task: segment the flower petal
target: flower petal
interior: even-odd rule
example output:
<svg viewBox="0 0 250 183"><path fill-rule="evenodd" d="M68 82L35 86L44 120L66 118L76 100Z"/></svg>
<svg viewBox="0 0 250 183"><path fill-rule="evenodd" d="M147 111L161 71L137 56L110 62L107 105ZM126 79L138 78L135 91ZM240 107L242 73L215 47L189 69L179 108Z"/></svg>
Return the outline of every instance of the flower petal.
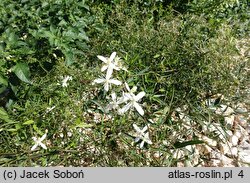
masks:
<svg viewBox="0 0 250 183"><path fill-rule="evenodd" d="M116 99L116 93L112 93L111 96L112 100L115 101Z"/></svg>
<svg viewBox="0 0 250 183"><path fill-rule="evenodd" d="M138 138L137 136L134 141L137 142L140 140L139 136Z"/></svg>
<svg viewBox="0 0 250 183"><path fill-rule="evenodd" d="M129 91L132 93L136 92L137 88L137 86L133 86L131 90Z"/></svg>
<svg viewBox="0 0 250 183"><path fill-rule="evenodd" d="M104 85L104 90L107 91L109 90L109 83L107 81Z"/></svg>
<svg viewBox="0 0 250 183"><path fill-rule="evenodd" d="M115 59L116 53L117 52L113 52L110 57L109 60L110 58L110 62L113 61L114 57Z"/></svg>
<svg viewBox="0 0 250 183"><path fill-rule="evenodd" d="M123 96L123 100L125 101L134 99L133 98L133 96L129 93L124 93Z"/></svg>
<svg viewBox="0 0 250 183"><path fill-rule="evenodd" d="M117 104L121 104L127 101L128 99L124 97L124 92L123 95L121 97L117 98Z"/></svg>
<svg viewBox="0 0 250 183"><path fill-rule="evenodd" d="M108 61L109 60L105 57L99 55L97 56L98 58L99 59L104 62L107 63Z"/></svg>
<svg viewBox="0 0 250 183"><path fill-rule="evenodd" d="M99 78L97 80L96 78L93 82L97 83L101 83L105 82L105 79Z"/></svg>
<svg viewBox="0 0 250 183"><path fill-rule="evenodd" d="M141 131L143 134L146 130L147 132L148 127L149 126L145 126Z"/></svg>
<svg viewBox="0 0 250 183"><path fill-rule="evenodd" d="M123 83L121 81L113 79L110 79L109 82L110 83L117 85L121 85Z"/></svg>
<svg viewBox="0 0 250 183"><path fill-rule="evenodd" d="M127 104L122 108L118 111L122 114L123 114L127 111L129 110L129 109L132 105L132 103L129 103Z"/></svg>
<svg viewBox="0 0 250 183"><path fill-rule="evenodd" d="M128 72L127 68L123 67L121 69L127 72Z"/></svg>
<svg viewBox="0 0 250 183"><path fill-rule="evenodd" d="M47 134L46 132L40 139L40 142L44 140L46 138Z"/></svg>
<svg viewBox="0 0 250 183"><path fill-rule="evenodd" d="M143 140L149 144L152 144L152 142L149 137L149 133L148 131L145 135Z"/></svg>
<svg viewBox="0 0 250 183"><path fill-rule="evenodd" d="M113 71L113 66L111 65L109 65L107 70L106 79L107 79L111 78Z"/></svg>
<svg viewBox="0 0 250 183"><path fill-rule="evenodd" d="M143 148L145 142L143 140L140 145L140 148Z"/></svg>
<svg viewBox="0 0 250 183"><path fill-rule="evenodd" d="M127 83L125 81L125 86L128 92L129 91L130 93L130 89Z"/></svg>
<svg viewBox="0 0 250 183"><path fill-rule="evenodd" d="M140 93L136 95L134 99L137 101L144 97L146 93L144 92L140 92Z"/></svg>
<svg viewBox="0 0 250 183"><path fill-rule="evenodd" d="M33 151L37 148L38 144L37 142L33 147L32 145L31 151Z"/></svg>
<svg viewBox="0 0 250 183"><path fill-rule="evenodd" d="M120 107L117 111L118 116L119 115L123 115L124 114L122 110L121 109Z"/></svg>
<svg viewBox="0 0 250 183"><path fill-rule="evenodd" d="M141 106L136 102L133 103L133 104L136 109L137 110L139 114L143 116L144 114L144 112Z"/></svg>
<svg viewBox="0 0 250 183"><path fill-rule="evenodd" d="M151 144L152 144L152 141L148 138L149 139L145 139L146 143Z"/></svg>
<svg viewBox="0 0 250 183"><path fill-rule="evenodd" d="M138 132L140 133L141 130L140 129L136 124L133 124L134 129Z"/></svg>
<svg viewBox="0 0 250 183"><path fill-rule="evenodd" d="M121 68L117 67L114 63L113 68L114 69L119 71L120 69Z"/></svg>
<svg viewBox="0 0 250 183"><path fill-rule="evenodd" d="M118 103L120 104L126 102L129 98L126 97L124 92L122 90L122 96L119 98Z"/></svg>
<svg viewBox="0 0 250 183"><path fill-rule="evenodd" d="M36 137L32 137L32 139L36 142L37 142L37 138Z"/></svg>
<svg viewBox="0 0 250 183"><path fill-rule="evenodd" d="M47 149L46 145L42 143L40 143L40 145L43 149Z"/></svg>
<svg viewBox="0 0 250 183"><path fill-rule="evenodd" d="M101 69L101 72L105 71L108 67L108 65L103 65Z"/></svg>

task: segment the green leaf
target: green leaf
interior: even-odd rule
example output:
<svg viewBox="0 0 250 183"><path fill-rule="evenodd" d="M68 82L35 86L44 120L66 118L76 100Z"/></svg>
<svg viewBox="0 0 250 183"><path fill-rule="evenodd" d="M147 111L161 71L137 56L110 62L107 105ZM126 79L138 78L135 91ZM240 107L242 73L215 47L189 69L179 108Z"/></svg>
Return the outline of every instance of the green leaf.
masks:
<svg viewBox="0 0 250 183"><path fill-rule="evenodd" d="M85 128L89 128L93 126L92 124L88 124L80 120L82 119L78 118L75 122L75 125L72 126L72 128L78 128L76 127Z"/></svg>
<svg viewBox="0 0 250 183"><path fill-rule="evenodd" d="M161 56L160 54L156 54L156 56L155 54L153 58L155 58L155 59Z"/></svg>
<svg viewBox="0 0 250 183"><path fill-rule="evenodd" d="M33 120L30 120L26 121L22 124L25 125L29 125L34 123L34 121Z"/></svg>
<svg viewBox="0 0 250 183"><path fill-rule="evenodd" d="M35 123L33 124L33 128L39 135L43 135L44 133L39 129Z"/></svg>
<svg viewBox="0 0 250 183"><path fill-rule="evenodd" d="M17 95L18 90L17 87L18 86L15 86L10 83L10 86L15 95Z"/></svg>
<svg viewBox="0 0 250 183"><path fill-rule="evenodd" d="M11 161L11 159L5 158L0 158L0 164L4 163L8 163L6 162Z"/></svg>
<svg viewBox="0 0 250 183"><path fill-rule="evenodd" d="M0 116L8 116L8 115L5 110L1 107L0 110Z"/></svg>
<svg viewBox="0 0 250 183"><path fill-rule="evenodd" d="M63 18L59 23L58 25L61 26L66 26L67 24L67 23Z"/></svg>
<svg viewBox="0 0 250 183"><path fill-rule="evenodd" d="M174 145L175 148L180 148L190 145L200 144L204 143L204 141L198 140L190 140L192 141L180 142L176 142Z"/></svg>
<svg viewBox="0 0 250 183"><path fill-rule="evenodd" d="M3 84L4 86L8 86L8 82L0 73L0 84Z"/></svg>
<svg viewBox="0 0 250 183"><path fill-rule="evenodd" d="M77 35L73 30L69 29L68 31L64 31L63 34L64 38L69 41L72 40L77 39Z"/></svg>
<svg viewBox="0 0 250 183"><path fill-rule="evenodd" d="M0 110L0 119L1 119L6 122L8 122L6 123L12 122L9 118L9 117L6 111L1 107Z"/></svg>
<svg viewBox="0 0 250 183"><path fill-rule="evenodd" d="M85 4L84 0L83 2L78 3L78 6L85 8L87 10L89 10L89 6Z"/></svg>
<svg viewBox="0 0 250 183"><path fill-rule="evenodd" d="M17 132L19 130L17 129L12 128L10 129L6 129L6 131L13 132Z"/></svg>
<svg viewBox="0 0 250 183"><path fill-rule="evenodd" d="M72 52L71 50L71 52L67 51L63 51L63 52L65 55L65 62L66 66L69 66L74 63L74 56Z"/></svg>
<svg viewBox="0 0 250 183"><path fill-rule="evenodd" d="M29 84L33 84L32 83L29 78L30 74L30 73L29 69L28 64L24 63L17 63L12 69L13 71L20 80Z"/></svg>
<svg viewBox="0 0 250 183"><path fill-rule="evenodd" d="M79 127L80 128L89 128L93 126L92 124L88 124L83 122L83 123L76 125L75 128Z"/></svg>
<svg viewBox="0 0 250 183"><path fill-rule="evenodd" d="M5 86L1 87L0 88L0 98L2 94L2 93L8 88Z"/></svg>
<svg viewBox="0 0 250 183"><path fill-rule="evenodd" d="M87 50L88 48L88 46L85 42L79 41L76 40L75 43L77 46L81 48L82 49L80 50L74 50L74 53L81 53L83 55L86 53L82 51L81 50Z"/></svg>
<svg viewBox="0 0 250 183"><path fill-rule="evenodd" d="M78 35L78 37L79 39L89 41L89 39L86 34L85 32L80 32Z"/></svg>

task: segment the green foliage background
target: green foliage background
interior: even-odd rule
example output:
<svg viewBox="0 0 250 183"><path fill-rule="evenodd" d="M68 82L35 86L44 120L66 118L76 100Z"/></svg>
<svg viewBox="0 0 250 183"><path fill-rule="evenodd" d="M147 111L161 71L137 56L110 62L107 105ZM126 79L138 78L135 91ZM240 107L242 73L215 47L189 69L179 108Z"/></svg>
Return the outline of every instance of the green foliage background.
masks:
<svg viewBox="0 0 250 183"><path fill-rule="evenodd" d="M116 118L112 124L93 125L83 113L92 108L94 100L99 100L103 99L102 93L90 84L98 74L100 65L95 56L100 55L108 56L115 50L128 67L129 72L122 75L120 79L127 80L130 85L136 85L147 93L145 101L146 118L151 118L154 113L165 113L160 125L166 126L166 131L155 133L154 141L165 139L169 141L168 137L178 124L172 124L170 114L178 107L185 105L189 106L189 113L194 113L197 123L201 120L203 111L199 108L204 100L210 95L221 93L227 97L233 102L244 100L241 96L235 100L236 91L243 89L249 84L249 75L242 71L249 66L249 60L238 61L234 56L241 55L236 47L237 40L249 39L249 23L250 15L249 2L245 0L179 0L175 1L145 0L130 1L120 0L98 1L90 0L35 0L31 1L25 0L14 1L10 0L0 0L0 7L0 143L0 165L11 166L31 166L35 163L46 167L50 161L55 165L72 165L79 166L81 158L86 161L85 167L91 164L99 166L119 166L118 162L124 160L122 165L135 166L146 165L147 159L143 156L139 156L134 148L130 151L116 149L117 145L115 141L121 131L124 135L129 129L134 120L141 122L136 115L128 119ZM51 151L32 155L29 151L31 143L27 143L34 133L41 135L46 128L50 128L48 138L54 139ZM93 143L99 149L105 149L99 157L84 151L87 147L78 143L81 133L75 132L76 126L94 125L93 134L84 143ZM64 90L57 84L63 75L70 75L74 77L72 84ZM154 166L174 166L177 161L164 161L151 161ZM53 113L46 114L46 108L57 105ZM72 138L68 137L67 132L70 128L74 133ZM84 98L85 95L89 96L94 93L101 96ZM64 139L58 139L59 133L65 134ZM164 153L171 154L168 150L163 148ZM157 150L155 146L152 151Z"/></svg>

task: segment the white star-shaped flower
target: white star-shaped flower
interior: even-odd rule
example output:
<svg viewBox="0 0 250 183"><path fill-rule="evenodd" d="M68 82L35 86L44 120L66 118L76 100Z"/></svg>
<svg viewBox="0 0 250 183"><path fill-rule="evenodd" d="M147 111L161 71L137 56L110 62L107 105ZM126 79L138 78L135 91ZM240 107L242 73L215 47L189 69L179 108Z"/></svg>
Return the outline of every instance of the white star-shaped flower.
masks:
<svg viewBox="0 0 250 183"><path fill-rule="evenodd" d="M104 83L104 90L107 91L109 90L109 85L113 84L117 85L121 85L123 83L121 81L114 79L110 79L110 76L109 78L107 74L105 78L99 78L94 80L94 83Z"/></svg>
<svg viewBox="0 0 250 183"><path fill-rule="evenodd" d="M102 56L98 55L97 57L99 57L97 58L104 62L104 64L101 69L102 72L106 70L107 70L107 77L111 77L113 70L113 69L117 70L121 70L120 69L118 66L116 62L114 62L114 60L116 56L116 52L113 52L109 58Z"/></svg>
<svg viewBox="0 0 250 183"><path fill-rule="evenodd" d="M136 108L136 110L137 110L139 114L143 116L144 115L144 111L138 102L140 99L144 97L146 93L144 92L140 92L139 94L135 95L131 92L129 93L124 93L123 101L125 101L129 100L129 101L124 107L119 110L119 113L122 114L123 114L131 108Z"/></svg>
<svg viewBox="0 0 250 183"><path fill-rule="evenodd" d="M149 137L149 132L145 133L147 131L148 127L146 125L142 130L135 124L133 124L133 126L136 132L136 135L135 142L139 142L137 141L142 140L142 142L140 144L140 148L143 148L145 142L149 144L152 144L152 142Z"/></svg>
<svg viewBox="0 0 250 183"><path fill-rule="evenodd" d="M31 151L34 151L37 147L38 146L40 145L43 149L47 149L46 145L41 142L46 138L47 134L47 130L46 129L45 133L41 138L33 137L31 138L35 141L35 145L31 148Z"/></svg>
<svg viewBox="0 0 250 183"><path fill-rule="evenodd" d="M123 103L129 100L129 97L126 96L133 94L135 91L136 93L137 88L138 87L134 86L133 87L131 90L129 86L125 81L124 85L125 83L125 88L126 88L128 92L122 92L122 96L120 100L121 100L121 103Z"/></svg>

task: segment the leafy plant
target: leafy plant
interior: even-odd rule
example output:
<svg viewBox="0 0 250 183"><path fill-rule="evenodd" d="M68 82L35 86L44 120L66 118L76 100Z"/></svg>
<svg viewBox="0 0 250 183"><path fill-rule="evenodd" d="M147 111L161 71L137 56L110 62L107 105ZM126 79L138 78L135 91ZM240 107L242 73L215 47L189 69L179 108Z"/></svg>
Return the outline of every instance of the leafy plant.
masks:
<svg viewBox="0 0 250 183"><path fill-rule="evenodd" d="M107 23L109 29L99 34L97 39L93 38L91 44L96 45L102 45L99 47L92 46L94 52L98 53L115 51L123 53L127 63L131 67L130 79L137 78L135 83L140 82L141 85L149 90L148 92L152 94L151 100L162 101L159 105L166 105L173 100L172 107L177 107L188 101L192 103L199 101L199 97L201 93L205 93L219 85L223 85L225 81L216 80L218 73L214 68L218 67L222 76L224 72L228 72L227 67L222 66L231 60L228 57L220 58L212 54L217 52L214 48L210 46L211 41L216 38L220 34L215 27L211 27L209 22L204 16L190 15L191 14L175 16L175 12L169 11L167 14L164 9L158 9L159 20L155 19L154 13L150 7L144 7L143 11L138 12L138 4L129 5L126 1L122 1L114 6L112 12L104 10L107 14L100 15L103 19L102 21ZM233 42L227 46L232 48ZM108 8L103 5L102 8ZM233 49L227 50L233 52ZM96 11L100 12L97 8ZM219 92L218 90L213 92Z"/></svg>
<svg viewBox="0 0 250 183"><path fill-rule="evenodd" d="M52 69L55 63L63 60L67 66L68 66L74 63L77 56L82 56L86 53L82 51L88 49L87 43L89 39L86 32L90 28L92 21L92 17L89 10L88 1L78 0L79 1L71 0L60 0L52 1L38 0L30 1L22 0L20 1L4 0L0 2L0 62L0 94L10 87L17 95L17 90L16 86L20 85L18 78L23 82L31 84L30 77L37 75L42 76ZM13 74L17 77L16 79Z"/></svg>
<svg viewBox="0 0 250 183"><path fill-rule="evenodd" d="M97 1L50 0L18 1L2 0L0 4L0 79L1 96L0 119L0 166L7 166L190 166L210 166L214 155L221 152L221 159L227 159L218 147L222 147L226 152L231 142L233 148L244 140L239 140L236 134L244 134L244 128L232 127L236 111L222 103L232 104L242 100L241 111L248 111L244 107L247 98L249 81L248 66L248 40L243 35L248 31L245 11L248 9L244 1L239 0L241 9L236 11L237 1L193 1L189 0L163 1L144 0L132 1L121 0ZM243 116L239 114L239 123L245 124ZM242 34L237 34L238 26L243 27ZM16 102L8 100L11 94L16 98ZM121 67L119 60L124 61L125 68ZM126 81L125 87L118 81ZM121 58L115 57L115 51ZM121 69L128 72L116 72ZM140 149L135 145L140 142ZM236 39L243 36L240 42ZM244 89L245 95L240 94ZM229 7L223 6L229 3ZM219 16L221 12L226 13ZM44 149L37 146L41 145Z"/></svg>
<svg viewBox="0 0 250 183"><path fill-rule="evenodd" d="M248 21L250 17L249 8L249 2L246 0L204 0L196 1L198 0L193 0L186 4L186 12L188 12L196 14L201 14L205 16L208 20L211 25L212 26L216 26L216 27L220 26L221 23L225 21L234 26L234 33L241 37L244 36L249 35L249 21Z"/></svg>

